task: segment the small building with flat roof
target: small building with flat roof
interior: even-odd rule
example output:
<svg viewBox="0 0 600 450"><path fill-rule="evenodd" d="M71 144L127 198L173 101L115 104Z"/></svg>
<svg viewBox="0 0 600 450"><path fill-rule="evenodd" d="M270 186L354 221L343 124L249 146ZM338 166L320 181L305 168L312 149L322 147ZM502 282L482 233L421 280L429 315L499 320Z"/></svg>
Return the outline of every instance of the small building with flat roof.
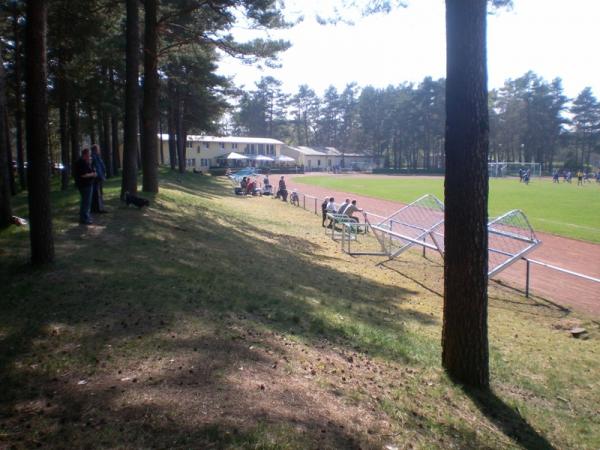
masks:
<svg viewBox="0 0 600 450"><path fill-rule="evenodd" d="M186 167L190 170L196 169L206 171L212 166L217 166L222 164L223 156L233 152L246 156L249 161L255 161L261 163L265 163L267 157L274 160L282 154L281 149L284 143L278 140L270 138L246 137L239 137L231 136L223 137L199 135L188 135L186 138ZM163 150L164 160L164 164L170 164L170 157L168 149L169 134L163 134L159 136L159 144Z"/></svg>
<svg viewBox="0 0 600 450"><path fill-rule="evenodd" d="M282 154L293 157L297 160L298 164L304 166L304 171L332 171L337 168L342 168L351 169L356 166L359 166L361 171L372 167L372 160L371 156L354 153L344 153L333 147L314 148L305 146L290 146L284 145L281 149Z"/></svg>

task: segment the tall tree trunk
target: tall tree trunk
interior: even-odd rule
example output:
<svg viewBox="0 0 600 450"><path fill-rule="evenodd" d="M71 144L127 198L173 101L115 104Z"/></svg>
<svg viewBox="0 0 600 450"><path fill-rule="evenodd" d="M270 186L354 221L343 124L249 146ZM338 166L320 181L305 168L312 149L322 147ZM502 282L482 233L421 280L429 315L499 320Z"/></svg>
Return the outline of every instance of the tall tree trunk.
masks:
<svg viewBox="0 0 600 450"><path fill-rule="evenodd" d="M113 166L112 171L114 176L118 176L120 165L119 143L119 139L118 118L116 112L111 113L111 121L112 137L111 141L112 147L111 151L112 155L112 162Z"/></svg>
<svg viewBox="0 0 600 450"><path fill-rule="evenodd" d="M74 176L75 162L79 159L80 146L79 123L78 102L76 98L71 98L68 104L69 123L71 146L71 175Z"/></svg>
<svg viewBox="0 0 600 450"><path fill-rule="evenodd" d="M486 39L486 0L446 0L447 53L446 106L446 136L445 221L444 296L443 346L442 363L451 378L466 385L481 387L489 386L487 303L488 242L487 227L488 176L487 167L489 139L487 92Z"/></svg>
<svg viewBox="0 0 600 450"><path fill-rule="evenodd" d="M168 143L170 164L171 170L175 170L177 166L177 148L176 133L177 135L176 119L175 94L172 80L169 80L168 85L168 90L169 94L168 99L168 105L169 105L167 122L169 139Z"/></svg>
<svg viewBox="0 0 600 450"><path fill-rule="evenodd" d="M159 81L157 67L157 0L145 0L145 24L144 67L143 105L144 143L142 150L143 191L157 193L158 189L158 154L157 135L159 108L158 104L159 92Z"/></svg>
<svg viewBox="0 0 600 450"><path fill-rule="evenodd" d="M105 109L101 111L103 138L102 136L102 156L105 164L106 170L106 177L111 178L113 174L112 149L111 151L111 133L110 116L108 111Z"/></svg>
<svg viewBox="0 0 600 450"><path fill-rule="evenodd" d="M0 140L0 229L10 226L12 214L11 198L10 179L10 174L12 171L12 160L7 157L10 152L8 145L8 128L4 119L7 115L6 100L6 92L5 75L1 47L0 50Z"/></svg>
<svg viewBox="0 0 600 450"><path fill-rule="evenodd" d="M164 150L163 129L163 122L162 117L159 113L159 133L160 137L159 141L160 159L160 164L164 166Z"/></svg>
<svg viewBox="0 0 600 450"><path fill-rule="evenodd" d="M96 144L98 143L96 135L96 129L95 125L96 123L93 111L91 104L87 103L86 105L88 120L87 126L88 130L88 134L90 138L90 143L92 144Z"/></svg>
<svg viewBox="0 0 600 450"><path fill-rule="evenodd" d="M11 146L10 133L10 129L7 109L5 109L4 118L4 128L6 131L5 136L6 158L6 164L8 168L8 177L11 196L17 195L17 187L13 169L13 156Z"/></svg>
<svg viewBox="0 0 600 450"><path fill-rule="evenodd" d="M123 197L125 192L133 194L137 193L137 160L138 138L138 121L139 103L138 92L139 88L138 84L139 70L139 23L138 0L126 0L127 15L126 24L126 84L125 95L126 99L125 110L124 134L123 170L121 196Z"/></svg>
<svg viewBox="0 0 600 450"><path fill-rule="evenodd" d="M50 173L48 165L49 158L48 149L48 113L46 83L47 78L46 55L46 30L47 8L46 0L29 0L27 4L26 47L26 127L27 137L29 208L31 248L31 260L33 265L40 265L54 262L54 246L50 198Z"/></svg>
<svg viewBox="0 0 600 450"><path fill-rule="evenodd" d="M19 16L17 4L15 2L13 16L13 28L14 50L15 59L14 64L15 92L15 118L16 140L16 145L17 167L19 179L19 183L22 190L25 190L27 185L26 176L24 165L25 158L24 154L23 135L22 120L23 122L23 112L21 86L22 74L21 65L22 67L21 56L21 46L19 34Z"/></svg>
<svg viewBox="0 0 600 450"><path fill-rule="evenodd" d="M186 137L184 136L183 121L183 107L182 102L180 98L180 91L178 86L176 89L176 124L177 132L178 168L180 173L185 173L186 163L185 155L186 147Z"/></svg>
<svg viewBox="0 0 600 450"><path fill-rule="evenodd" d="M111 155L112 167L111 171L114 176L118 176L120 165L119 142L119 135L117 110L116 112L113 106L110 113L111 131L111 150L110 148ZM117 96L114 69L110 66L109 71L109 78L111 94L111 97L113 101L117 98Z"/></svg>
<svg viewBox="0 0 600 450"><path fill-rule="evenodd" d="M138 113L138 117L139 123L138 125L139 135L137 151L137 165L138 169L142 167L142 150L141 150L144 146L144 133L143 114L143 110L141 104ZM143 103L143 98L142 101Z"/></svg>
<svg viewBox="0 0 600 450"><path fill-rule="evenodd" d="M66 83L64 69L64 58L59 54L58 63L58 79L57 83L59 103L59 128L61 152L61 158L63 166L63 169L61 173L61 189L64 190L68 189L70 169L69 152L69 143L67 125L67 100Z"/></svg>

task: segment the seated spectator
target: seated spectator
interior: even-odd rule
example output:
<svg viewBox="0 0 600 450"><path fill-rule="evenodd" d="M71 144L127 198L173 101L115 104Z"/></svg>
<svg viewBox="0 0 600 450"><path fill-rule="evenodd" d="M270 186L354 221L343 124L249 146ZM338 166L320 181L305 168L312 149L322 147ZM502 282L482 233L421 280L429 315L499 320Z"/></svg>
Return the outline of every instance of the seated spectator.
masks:
<svg viewBox="0 0 600 450"><path fill-rule="evenodd" d="M240 183L241 190L242 189L245 193L247 190L247 186L248 182L246 177L243 177Z"/></svg>
<svg viewBox="0 0 600 450"><path fill-rule="evenodd" d="M344 214L346 209L350 204L350 199L345 199L344 203L340 206L337 212L339 214Z"/></svg>
<svg viewBox="0 0 600 450"><path fill-rule="evenodd" d="M252 195L256 186L256 182L254 180L248 179L246 190L246 194L248 194Z"/></svg>
<svg viewBox="0 0 600 450"><path fill-rule="evenodd" d="M329 198L327 197L326 197L321 205L322 217L322 227L326 227L325 222L327 218L327 206L329 202Z"/></svg>
<svg viewBox="0 0 600 450"><path fill-rule="evenodd" d="M290 197L290 201L293 205L297 206L300 206L299 197L297 190L298 189L294 189Z"/></svg>
<svg viewBox="0 0 600 450"><path fill-rule="evenodd" d="M358 223L359 219L353 216L354 211L355 212L361 212L364 210L356 206L357 201L352 199L352 203L346 208L344 213L352 220Z"/></svg>
<svg viewBox="0 0 600 450"><path fill-rule="evenodd" d="M326 213L335 214L337 213L337 209L335 204L334 201L334 197L330 197L328 202L326 206ZM327 227L331 229L333 225L333 221L331 218L330 221Z"/></svg>

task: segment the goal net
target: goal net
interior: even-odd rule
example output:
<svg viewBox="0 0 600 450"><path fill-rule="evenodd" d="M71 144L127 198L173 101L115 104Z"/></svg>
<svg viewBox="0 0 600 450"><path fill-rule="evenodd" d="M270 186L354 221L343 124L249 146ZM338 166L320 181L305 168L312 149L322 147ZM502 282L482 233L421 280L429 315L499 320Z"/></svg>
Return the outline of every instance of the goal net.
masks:
<svg viewBox="0 0 600 450"><path fill-rule="evenodd" d="M529 170L530 177L541 177L542 163L507 162L489 162L488 167L489 177L496 177L519 176L519 171L525 171Z"/></svg>

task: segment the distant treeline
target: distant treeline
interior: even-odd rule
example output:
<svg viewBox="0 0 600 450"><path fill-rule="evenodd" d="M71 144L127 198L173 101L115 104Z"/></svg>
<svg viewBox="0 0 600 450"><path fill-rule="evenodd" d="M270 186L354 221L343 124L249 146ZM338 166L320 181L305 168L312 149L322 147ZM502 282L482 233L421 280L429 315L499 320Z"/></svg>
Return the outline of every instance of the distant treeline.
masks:
<svg viewBox="0 0 600 450"><path fill-rule="evenodd" d="M256 85L256 90L243 93L238 107L226 131L235 134L272 137L291 144L318 147L335 147L345 152L356 152L371 154L381 166L390 168L433 169L444 167L445 80L427 77L419 84L406 83L381 89L368 86L361 88L355 84L349 84L340 94L334 86L328 88L321 98L306 85L301 86L296 95L287 95L281 91L281 82L271 77L264 77ZM531 71L514 80L507 80L502 88L490 91L490 159L497 161L541 162L545 171L552 171L554 167L578 168L596 163L600 155L600 104L588 86L573 100L564 95L560 78L548 82Z"/></svg>

